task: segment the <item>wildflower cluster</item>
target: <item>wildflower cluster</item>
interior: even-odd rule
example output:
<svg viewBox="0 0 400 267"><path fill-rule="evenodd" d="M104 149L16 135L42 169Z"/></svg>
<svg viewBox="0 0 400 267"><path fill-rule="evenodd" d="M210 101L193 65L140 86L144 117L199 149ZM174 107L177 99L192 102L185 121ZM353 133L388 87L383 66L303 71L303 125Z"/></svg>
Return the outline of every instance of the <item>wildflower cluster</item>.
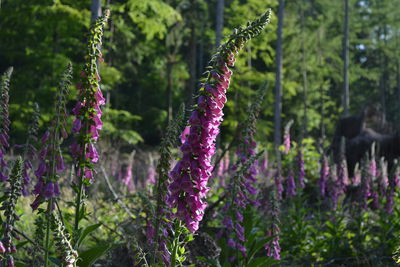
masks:
<svg viewBox="0 0 400 267"><path fill-rule="evenodd" d="M5 157L6 151L10 146L9 141L10 120L9 119L9 93L10 79L13 71L13 67L9 67L1 77L0 86L0 181L5 181L9 178L6 173L7 164L4 157Z"/></svg>
<svg viewBox="0 0 400 267"><path fill-rule="evenodd" d="M230 69L234 64L236 55L239 51L249 39L258 35L269 21L270 12L269 11L260 18L248 24L246 28L242 28L236 29L225 44L221 45L218 51L212 58L205 74L206 75L199 91L199 96L189 119L183 138L184 142L180 148L183 154L181 159L175 166L171 173L172 182L169 187L171 194L168 200L171 208L177 208L176 217L185 222L186 227L192 232L197 231L200 221L202 220L206 204L203 200L209 190L207 183L212 171L211 159L215 152L215 142L223 116L222 110L226 101L226 90L228 89L232 72Z"/></svg>
<svg viewBox="0 0 400 267"><path fill-rule="evenodd" d="M22 160L19 156L13 166L9 180L9 186L5 194L5 201L3 201L1 209L4 210L5 219L3 222L2 228L4 229L3 236L0 242L0 253L4 255L1 266L14 266L14 260L12 254L16 252L16 248L12 241L13 237L19 240L19 236L14 232L14 228L15 222L20 219L16 213L16 204L18 199L21 195L22 181Z"/></svg>
<svg viewBox="0 0 400 267"><path fill-rule="evenodd" d="M69 64L61 79L56 97L55 106L55 114L50 127L44 134L40 140L42 144L41 150L38 154L39 161L39 165L35 173L38 180L32 193L37 196L31 206L33 210L36 210L40 204L60 195L59 184L59 173L65 170L64 160L61 151L60 144L68 137L66 129L66 121L67 117L66 106L66 98L68 95L72 77L72 65Z"/></svg>

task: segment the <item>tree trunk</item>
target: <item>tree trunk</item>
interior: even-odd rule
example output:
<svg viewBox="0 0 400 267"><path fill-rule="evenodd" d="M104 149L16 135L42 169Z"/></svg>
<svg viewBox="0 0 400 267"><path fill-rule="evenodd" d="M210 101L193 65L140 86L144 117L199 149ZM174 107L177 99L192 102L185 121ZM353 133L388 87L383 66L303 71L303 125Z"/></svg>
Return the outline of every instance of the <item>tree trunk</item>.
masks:
<svg viewBox="0 0 400 267"><path fill-rule="evenodd" d="M101 0L92 0L91 7L91 21L95 21L96 19L102 15L101 4Z"/></svg>
<svg viewBox="0 0 400 267"><path fill-rule="evenodd" d="M304 112L303 121L303 125L301 128L301 134L300 139L302 142L302 140L306 135L307 137L307 127L308 125L307 110L308 84L308 79L306 65L306 53L304 41L304 32L305 28L304 13L303 7L301 5L301 13L300 11L301 17L301 39L302 61L302 66L303 88L303 106Z"/></svg>
<svg viewBox="0 0 400 267"><path fill-rule="evenodd" d="M224 0L217 0L216 20L216 47L218 48L221 42L222 36L223 23L224 7Z"/></svg>
<svg viewBox="0 0 400 267"><path fill-rule="evenodd" d="M274 143L276 151L281 143L281 117L282 105L281 100L282 96L282 86L281 82L282 76L282 34L283 28L284 10L284 6L285 0L279 0L278 19L277 39L276 58L276 68L275 91L275 96L274 119Z"/></svg>
<svg viewBox="0 0 400 267"><path fill-rule="evenodd" d="M195 92L196 83L197 77L196 73L197 57L197 44L196 23L195 25L196 20L194 18L196 17L195 12L196 12L195 7L194 1L192 0L191 3L190 12L193 16L190 20L190 28L189 51L189 71L190 77L188 83L188 88L187 99L186 103L189 108L193 103L193 96Z"/></svg>
<svg viewBox="0 0 400 267"><path fill-rule="evenodd" d="M349 94L349 80L348 76L349 56L349 0L344 0L344 23L343 44L343 64L344 62L343 71L343 103L344 115L348 115L349 113L349 107L350 103Z"/></svg>
<svg viewBox="0 0 400 267"><path fill-rule="evenodd" d="M173 114L171 113L173 112L172 107L172 87L173 83L172 78L172 72L173 66L174 64L172 60L168 58L167 64L166 67L167 85L166 91L167 93L167 121L168 123L173 120L172 119Z"/></svg>

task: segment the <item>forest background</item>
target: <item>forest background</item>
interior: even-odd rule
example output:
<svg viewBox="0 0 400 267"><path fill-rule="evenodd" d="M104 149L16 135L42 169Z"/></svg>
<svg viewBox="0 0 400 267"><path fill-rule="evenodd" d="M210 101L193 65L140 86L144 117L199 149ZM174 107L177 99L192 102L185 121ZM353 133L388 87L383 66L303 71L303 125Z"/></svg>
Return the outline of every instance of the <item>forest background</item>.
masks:
<svg viewBox="0 0 400 267"><path fill-rule="evenodd" d="M268 7L274 9L271 24L263 35L251 42L246 52L240 55L235 66L234 81L230 89L221 134L221 143L226 144L234 135L236 127L246 116L245 111L254 92L263 85L266 89L266 95L258 125L258 137L263 144L273 142L274 89L276 68L275 63L277 40L277 18L278 0L191 0L177 1L148 0L144 1L128 0L124 1L103 1L102 6L109 5L112 15L103 45L104 61L101 65L102 87L108 100L105 115L104 141L127 146L154 146L159 144L164 128L184 101L189 108L199 84L199 79L210 57L223 37L228 35L233 27L245 24L248 20L257 16ZM76 75L84 61L84 33L88 31L92 1L52 0L42 0L34 1L14 0L2 1L0 11L0 70L4 70L10 65L14 66L14 81L11 85L10 96L12 100L10 107L12 144L21 142L26 131L25 126L31 112L33 102L38 102L41 108L43 125L49 121L53 98L58 78L69 60L73 62ZM294 136L308 136L318 138L325 135L330 136L334 133L335 123L342 113L343 85L343 61L344 1L316 0L287 1L284 11L283 38L282 107L282 124L294 119ZM396 11L400 0L349 0L349 67L350 113L357 113L368 103L380 103L389 121L397 123L400 119L400 14ZM72 107L76 94L75 89L70 96Z"/></svg>

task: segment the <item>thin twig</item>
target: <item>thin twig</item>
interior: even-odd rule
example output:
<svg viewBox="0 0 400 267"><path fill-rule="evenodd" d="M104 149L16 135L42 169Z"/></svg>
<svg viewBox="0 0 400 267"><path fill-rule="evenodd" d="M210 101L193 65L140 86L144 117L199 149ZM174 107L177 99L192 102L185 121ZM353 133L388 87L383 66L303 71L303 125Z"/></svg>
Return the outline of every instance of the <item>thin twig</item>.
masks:
<svg viewBox="0 0 400 267"><path fill-rule="evenodd" d="M24 238L29 242L33 244L36 247L44 251L45 253L46 249L41 246L31 239L26 235L22 232L14 228L13 231Z"/></svg>

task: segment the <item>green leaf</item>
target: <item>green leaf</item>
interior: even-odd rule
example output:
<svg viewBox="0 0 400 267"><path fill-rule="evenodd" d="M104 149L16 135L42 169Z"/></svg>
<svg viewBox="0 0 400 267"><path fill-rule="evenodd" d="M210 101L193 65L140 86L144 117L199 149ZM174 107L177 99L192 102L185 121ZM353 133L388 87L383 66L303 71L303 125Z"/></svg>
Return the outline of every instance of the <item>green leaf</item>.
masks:
<svg viewBox="0 0 400 267"><path fill-rule="evenodd" d="M87 227L83 230L81 235L77 243L79 247L84 240L90 233L94 231L102 225L99 223L97 224L91 225Z"/></svg>
<svg viewBox="0 0 400 267"><path fill-rule="evenodd" d="M19 243L16 245L16 248L17 250L21 248L28 243L30 243L28 241L24 241Z"/></svg>
<svg viewBox="0 0 400 267"><path fill-rule="evenodd" d="M261 258L256 258L248 263L246 266L247 267L261 267L268 266L272 264L278 262L272 258L268 257L259 257Z"/></svg>
<svg viewBox="0 0 400 267"><path fill-rule="evenodd" d="M113 244L111 245L101 245L93 247L85 251L79 253L79 259L77 263L77 266L82 267L88 267L92 266L95 262L97 260L104 255L111 249L119 246L121 244Z"/></svg>

